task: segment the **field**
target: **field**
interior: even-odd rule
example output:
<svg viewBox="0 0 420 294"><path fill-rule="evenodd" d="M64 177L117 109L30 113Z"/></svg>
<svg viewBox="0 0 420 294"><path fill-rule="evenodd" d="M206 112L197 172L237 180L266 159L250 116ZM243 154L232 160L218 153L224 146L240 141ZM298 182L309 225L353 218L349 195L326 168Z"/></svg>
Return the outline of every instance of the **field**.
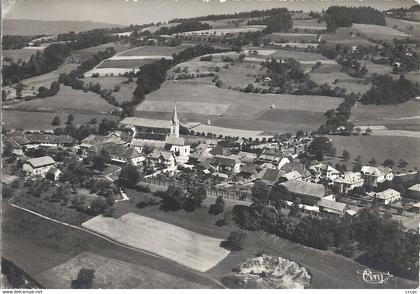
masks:
<svg viewBox="0 0 420 294"><path fill-rule="evenodd" d="M386 22L388 27L391 27L408 34L410 34L416 37L420 37L420 22L406 20L393 18L389 17L386 17Z"/></svg>
<svg viewBox="0 0 420 294"><path fill-rule="evenodd" d="M286 40L290 42L311 41L317 41L318 39L317 34L309 33L273 33L266 36L273 42L281 41L282 40Z"/></svg>
<svg viewBox="0 0 420 294"><path fill-rule="evenodd" d="M325 34L321 35L320 40L321 41L325 40L333 46L337 44L341 44L351 46L353 45L358 46L375 46L375 43L369 41L366 37L361 35L359 31L352 27L340 27L333 33Z"/></svg>
<svg viewBox="0 0 420 294"><path fill-rule="evenodd" d="M170 27L178 25L180 23L167 23L169 24L164 24L157 26L153 26L144 28L141 30L142 32L147 30L148 31L152 33L156 32L158 30L163 27Z"/></svg>
<svg viewBox="0 0 420 294"><path fill-rule="evenodd" d="M151 63L157 59L127 59L119 60L107 59L109 60L105 60L99 64L96 68L97 69L114 69L112 68L120 69L118 68L125 69L137 69L142 66L146 64ZM87 76L91 75L88 72Z"/></svg>
<svg viewBox="0 0 420 294"><path fill-rule="evenodd" d="M8 50L4 50L2 51L3 57L3 59L7 57L8 58L12 58L16 63L19 59L23 61L25 61L23 62L29 61L30 57L35 54L38 50L37 49L33 49L29 47L28 48L22 49Z"/></svg>
<svg viewBox="0 0 420 294"><path fill-rule="evenodd" d="M12 106L14 110L35 111L49 111L75 113L83 113L87 114L92 113L101 113L103 114L108 113L115 108L114 107L98 95L92 92L86 92L79 90L74 90L68 86L61 86L59 91L56 96L48 97L41 99L41 98L28 101L24 101L18 104Z"/></svg>
<svg viewBox="0 0 420 294"><path fill-rule="evenodd" d="M119 86L119 91L113 93L116 100L120 102L131 101L133 93L137 85L135 82L125 83L127 79L124 77L112 76L114 77L106 76L101 76L96 78L90 77L86 77L82 79L86 84L91 83L95 84L98 83L100 84L102 89L114 90L115 86Z"/></svg>
<svg viewBox="0 0 420 294"><path fill-rule="evenodd" d="M35 112L27 111L12 111L3 109L2 114L2 121L5 126L10 129L25 129L30 130L34 129L45 130L51 130L57 127L51 125L51 123L55 116L59 116L62 123L59 127L65 127L64 123L67 119L68 113L60 112L43 112L33 111ZM83 124L87 124L91 119L96 118L99 123L104 118L111 120L118 121L119 117L114 115L92 114L86 114L74 113L74 125Z"/></svg>
<svg viewBox="0 0 420 294"><path fill-rule="evenodd" d="M59 265L40 274L40 279L49 283L55 284L55 288L64 289L70 287L71 283L77 276L79 269L84 268L95 269L95 277L92 288L107 289L134 289L169 288L203 288L204 286L199 284L190 282L182 278L176 277L144 266L131 263L112 258L99 255L89 252L84 252L71 259Z"/></svg>
<svg viewBox="0 0 420 294"><path fill-rule="evenodd" d="M318 22L318 19L293 19L293 27L294 29L305 30L312 30L312 31L316 30L323 31L321 30L326 30L326 23L324 22Z"/></svg>
<svg viewBox="0 0 420 294"><path fill-rule="evenodd" d="M260 117L264 118L264 113L272 111L271 107L287 111L291 113L301 113L303 111L314 113L324 113L327 109L336 108L342 99L333 97L313 96L286 95L272 94L249 94L237 91L215 87L208 78L199 78L201 79L188 80L168 81L164 83L160 89L150 94L146 97L146 101L158 101L172 104L174 101L187 103L194 102L196 107L200 105L205 108L210 101L215 104L228 105L228 107L221 116L217 116L203 113L201 109L199 113L184 113L179 111L180 118L185 121L198 121L204 123L210 120L212 125L220 127L233 128L270 132L291 131L295 131L298 127L306 130L312 130L318 127L324 121L320 119L318 126L313 124L313 117L308 122L305 116L301 117L297 115L293 116L291 121L286 122L278 115L277 120L271 116L269 120L261 120ZM146 111L141 103L137 108L138 114L151 118L164 118L171 113L164 111L168 108L154 108L153 111Z"/></svg>
<svg viewBox="0 0 420 294"><path fill-rule="evenodd" d="M418 151L420 147L420 138L405 137L399 136L353 136L349 137L345 136L333 136L332 139L337 151L337 156L341 156L343 150L347 150L350 154L350 158L354 159L360 154L365 165L371 158L375 158L378 164L382 163L386 159L390 158L397 162L401 159L405 160L410 163L405 169L407 171L412 170L416 167L420 168L420 158L418 155ZM351 169L350 163L348 163L348 168ZM396 167L397 172L401 170ZM339 162L338 158L336 161Z"/></svg>
<svg viewBox="0 0 420 294"><path fill-rule="evenodd" d="M210 269L226 257L230 252L220 247L220 243L223 239L214 238L195 233L185 229L149 218L141 216L131 213L122 216L118 219L108 218L98 216L82 224L83 227L109 237L118 242L136 248L148 251L169 259L193 269L204 272Z"/></svg>
<svg viewBox="0 0 420 294"><path fill-rule="evenodd" d="M351 120L355 123L360 124L366 124L366 121L379 120L401 120L405 118L411 118L420 117L420 102L416 101L407 101L407 102L395 105L365 105L358 103L352 110Z"/></svg>
<svg viewBox="0 0 420 294"><path fill-rule="evenodd" d="M130 56L165 56L172 57L172 55L181 51L191 46L192 45L185 44L181 44L181 45L173 47L153 46L143 46L134 48L118 54L118 56L122 57L123 56L127 57Z"/></svg>
<svg viewBox="0 0 420 294"><path fill-rule="evenodd" d="M312 80L318 84L328 83L333 87L338 86L346 89L347 93L356 92L364 93L371 88L370 84L366 84L363 79L354 78L341 71L341 65L321 65L320 67L310 72L310 76ZM338 80L338 82L334 84L334 80Z"/></svg>
<svg viewBox="0 0 420 294"><path fill-rule="evenodd" d="M368 38L372 38L378 40L392 40L395 38L405 38L409 36L409 35L405 33L395 29L385 26L362 24L360 24L354 23L352 27Z"/></svg>
<svg viewBox="0 0 420 294"><path fill-rule="evenodd" d="M123 273L130 273L134 264L139 271L136 276L132 276L125 283L132 285L150 276L147 272L153 273L157 278L144 281L144 285L150 288L171 288L186 284L196 286L198 283L201 287L212 288L220 286L209 279L195 272L170 261L141 252L128 249L111 243L88 233L51 222L9 206L3 202L2 225L2 255L11 260L46 288L56 288L57 282L64 286L63 281L51 280L48 275L54 275L52 268L60 269L60 265L67 266L82 266L84 262L76 257L85 252L90 252L89 256L93 254L103 257L101 259L89 257L85 262L107 261L101 265L100 274L108 265L129 266ZM175 284L164 284L169 279ZM117 286L117 281L107 281ZM62 278L67 280L72 277L64 276ZM102 280L102 274L98 276L98 280ZM108 267L109 272L114 270ZM165 278L160 281L159 277Z"/></svg>

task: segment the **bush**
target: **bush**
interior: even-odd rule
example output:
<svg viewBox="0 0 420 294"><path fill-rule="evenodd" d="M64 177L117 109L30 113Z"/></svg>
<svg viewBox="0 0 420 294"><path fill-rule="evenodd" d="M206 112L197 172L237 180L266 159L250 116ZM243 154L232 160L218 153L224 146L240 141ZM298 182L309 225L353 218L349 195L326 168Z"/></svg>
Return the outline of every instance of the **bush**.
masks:
<svg viewBox="0 0 420 294"><path fill-rule="evenodd" d="M135 189L137 190L135 191L149 193L150 191L150 187L147 185L143 185L139 184L137 185L136 185Z"/></svg>
<svg viewBox="0 0 420 294"><path fill-rule="evenodd" d="M245 232L237 230L231 232L226 241L223 241L221 245L224 247L229 249L233 251L238 251L243 249L243 242L247 236Z"/></svg>

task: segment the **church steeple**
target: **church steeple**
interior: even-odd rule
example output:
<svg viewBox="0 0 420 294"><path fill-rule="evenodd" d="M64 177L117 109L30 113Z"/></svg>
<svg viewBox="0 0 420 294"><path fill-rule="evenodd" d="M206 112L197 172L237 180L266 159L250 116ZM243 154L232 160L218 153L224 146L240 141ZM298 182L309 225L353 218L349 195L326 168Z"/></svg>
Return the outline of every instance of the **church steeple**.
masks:
<svg viewBox="0 0 420 294"><path fill-rule="evenodd" d="M175 105L171 122L171 131L170 136L179 137L179 120L177 115L176 102Z"/></svg>

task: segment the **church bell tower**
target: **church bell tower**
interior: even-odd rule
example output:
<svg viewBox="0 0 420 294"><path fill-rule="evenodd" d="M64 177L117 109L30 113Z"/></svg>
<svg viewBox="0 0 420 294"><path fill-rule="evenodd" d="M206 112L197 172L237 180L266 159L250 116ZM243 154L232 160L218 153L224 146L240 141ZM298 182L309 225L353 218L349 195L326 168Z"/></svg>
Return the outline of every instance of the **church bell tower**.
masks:
<svg viewBox="0 0 420 294"><path fill-rule="evenodd" d="M171 122L170 132L170 136L177 137L179 137L179 120L177 116L177 114L176 103L175 105Z"/></svg>

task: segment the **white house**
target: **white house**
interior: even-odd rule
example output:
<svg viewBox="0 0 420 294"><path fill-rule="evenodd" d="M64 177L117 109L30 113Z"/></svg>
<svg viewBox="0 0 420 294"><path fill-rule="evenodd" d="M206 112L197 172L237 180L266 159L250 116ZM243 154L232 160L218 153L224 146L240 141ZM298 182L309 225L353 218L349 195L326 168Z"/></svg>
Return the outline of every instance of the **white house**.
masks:
<svg viewBox="0 0 420 294"><path fill-rule="evenodd" d="M393 203L398 201L401 200L401 193L393 189L387 189L387 190L380 192L374 193L374 200L381 203L385 204L385 205Z"/></svg>
<svg viewBox="0 0 420 294"><path fill-rule="evenodd" d="M361 172L365 182L365 185L375 187L379 184L377 183L382 183L386 181L392 181L394 176L392 169L385 167L363 166L361 170Z"/></svg>
<svg viewBox="0 0 420 294"><path fill-rule="evenodd" d="M47 172L53 167L54 167L56 162L55 163L54 159L49 156L44 156L42 157L30 159L24 162L22 168L24 172L28 175L32 176L39 175L43 177L44 177Z"/></svg>
<svg viewBox="0 0 420 294"><path fill-rule="evenodd" d="M190 152L190 145L186 144L184 138L180 137L170 136L168 136L165 142L165 144L164 149L171 152L175 154L177 161L182 162L187 162L189 158Z"/></svg>
<svg viewBox="0 0 420 294"><path fill-rule="evenodd" d="M340 172L336 169L329 165L325 163L318 163L320 164L313 165L308 168L314 177L319 178L323 178L327 180L332 181L336 180L340 176Z"/></svg>
<svg viewBox="0 0 420 294"><path fill-rule="evenodd" d="M354 188L363 186L364 182L364 180L361 173L359 172L352 172L348 171L350 172L345 172L344 174L334 181L333 185L337 188L339 193L346 193L349 191L354 189Z"/></svg>

